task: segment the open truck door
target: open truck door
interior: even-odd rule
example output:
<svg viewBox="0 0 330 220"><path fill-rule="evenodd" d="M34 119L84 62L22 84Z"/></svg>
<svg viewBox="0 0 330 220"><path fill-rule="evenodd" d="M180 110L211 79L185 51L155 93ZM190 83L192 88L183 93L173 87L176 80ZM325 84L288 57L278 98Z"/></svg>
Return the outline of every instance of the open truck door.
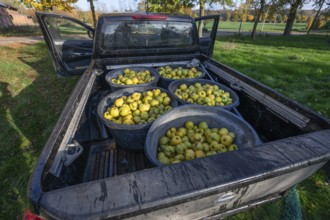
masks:
<svg viewBox="0 0 330 220"><path fill-rule="evenodd" d="M202 53L206 55L207 56L212 57L213 55L213 50L218 28L219 19L219 15L212 15L208 16L205 16L194 19L197 27L199 40L199 45Z"/></svg>
<svg viewBox="0 0 330 220"><path fill-rule="evenodd" d="M81 74L86 70L91 61L92 56L94 29L88 25L74 18L62 15L36 12L36 15L45 40L50 51L54 67L58 76L69 76Z"/></svg>

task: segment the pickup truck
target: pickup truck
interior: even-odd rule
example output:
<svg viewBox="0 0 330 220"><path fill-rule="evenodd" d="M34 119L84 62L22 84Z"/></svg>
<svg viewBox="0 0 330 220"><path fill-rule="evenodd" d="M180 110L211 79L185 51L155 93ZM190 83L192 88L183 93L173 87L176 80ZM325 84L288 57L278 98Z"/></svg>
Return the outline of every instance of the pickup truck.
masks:
<svg viewBox="0 0 330 220"><path fill-rule="evenodd" d="M52 58L58 76L69 76L82 74L65 106L61 115L39 157L29 183L28 196L37 214L47 219L214 219L223 218L283 197L294 186L307 178L321 168L330 159L330 121L313 111L255 80L232 68L212 59L212 53L220 16L209 16L198 18L147 13L127 14L105 14L100 16L95 29L76 19L65 16L46 13L37 13L37 17ZM153 68L169 65L186 65L193 60L198 61L200 68L207 72L207 78L225 85L235 91L239 97L240 104L232 110L254 128L262 142L254 147L164 166L153 166L144 153L124 150L117 146L109 131L97 115L97 106L101 99L111 92L109 86L105 81L105 74L112 70L125 67L146 66Z"/></svg>

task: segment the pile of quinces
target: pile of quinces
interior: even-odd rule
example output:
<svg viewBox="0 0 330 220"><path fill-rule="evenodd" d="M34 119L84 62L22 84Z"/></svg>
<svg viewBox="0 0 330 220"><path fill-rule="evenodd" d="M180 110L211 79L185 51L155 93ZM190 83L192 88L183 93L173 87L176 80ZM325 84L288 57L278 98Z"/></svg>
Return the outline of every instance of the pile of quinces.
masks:
<svg viewBox="0 0 330 220"><path fill-rule="evenodd" d="M150 75L150 71L148 70L137 72L128 68L126 68L123 72L123 74L121 74L116 78L111 79L111 82L116 84L123 85L129 85L142 84L147 83L152 81L155 77Z"/></svg>
<svg viewBox="0 0 330 220"><path fill-rule="evenodd" d="M135 92L128 96L122 96L116 99L110 107L104 113L104 118L115 123L129 125L134 125L146 123L154 121L158 117L171 109L171 99L166 92L162 92L159 88L143 92Z"/></svg>
<svg viewBox="0 0 330 220"><path fill-rule="evenodd" d="M164 66L166 67L161 67L157 70L159 70L159 75L165 78L176 79L195 78L202 76L202 72L197 70L195 67L189 68L177 67L179 68L172 68L169 66Z"/></svg>
<svg viewBox="0 0 330 220"><path fill-rule="evenodd" d="M167 130L164 136L160 137L157 158L163 165L178 163L182 161L191 160L197 158L199 158L229 151L237 150L238 146L234 144L235 134L224 127L219 129L220 128L209 128L207 123L204 120L197 124L195 124L191 121L186 121L183 127L177 128L173 127Z"/></svg>
<svg viewBox="0 0 330 220"><path fill-rule="evenodd" d="M202 84L198 82L188 86L187 84L181 84L174 92L175 95L179 98L186 101L187 102L201 105L212 106L225 106L231 104L232 104L232 99L229 92L225 92L224 90L220 89L218 85Z"/></svg>

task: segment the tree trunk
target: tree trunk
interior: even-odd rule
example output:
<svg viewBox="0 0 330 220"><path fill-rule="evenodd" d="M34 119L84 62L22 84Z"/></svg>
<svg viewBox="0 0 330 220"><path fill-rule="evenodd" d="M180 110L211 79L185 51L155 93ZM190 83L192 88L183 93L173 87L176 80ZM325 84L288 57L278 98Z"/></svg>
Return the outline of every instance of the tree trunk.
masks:
<svg viewBox="0 0 330 220"><path fill-rule="evenodd" d="M145 11L148 12L149 12L149 2L150 1L146 0L145 5Z"/></svg>
<svg viewBox="0 0 330 220"><path fill-rule="evenodd" d="M200 17L204 16L205 14L204 8L205 6L205 0L199 0L200 2ZM201 21L199 22L198 33L199 37L202 37L203 31L203 21Z"/></svg>
<svg viewBox="0 0 330 220"><path fill-rule="evenodd" d="M262 26L260 33L261 32L262 33L264 26L266 18L266 17L268 14L269 8L270 10L270 5L269 5L265 14L264 15Z"/></svg>
<svg viewBox="0 0 330 220"><path fill-rule="evenodd" d="M253 39L254 41L256 34L256 29L261 16L261 14L263 14L265 4L265 0L261 0L260 3L260 8L257 13L257 16L256 16L252 32L251 33L251 39Z"/></svg>
<svg viewBox="0 0 330 220"><path fill-rule="evenodd" d="M274 28L277 18L277 14L276 12L275 17L272 27L272 30L274 30Z"/></svg>
<svg viewBox="0 0 330 220"><path fill-rule="evenodd" d="M88 0L90 3L90 8L92 13L93 23L94 27L96 27L96 17L94 4L93 1L95 0Z"/></svg>
<svg viewBox="0 0 330 220"><path fill-rule="evenodd" d="M241 33L241 29L243 21L243 19L241 19L240 26L239 25L238 35L242 34Z"/></svg>
<svg viewBox="0 0 330 220"><path fill-rule="evenodd" d="M309 35L311 30L314 26L316 22L322 7L323 7L323 5L325 2L325 0L323 0L321 3L319 8L312 22L312 23L308 29L307 35Z"/></svg>
<svg viewBox="0 0 330 220"><path fill-rule="evenodd" d="M291 34L291 32L295 18L297 11L298 8L301 4L303 0L296 0L296 2L292 4L291 5L290 11L288 17L285 29L283 35L286 36L290 36Z"/></svg>

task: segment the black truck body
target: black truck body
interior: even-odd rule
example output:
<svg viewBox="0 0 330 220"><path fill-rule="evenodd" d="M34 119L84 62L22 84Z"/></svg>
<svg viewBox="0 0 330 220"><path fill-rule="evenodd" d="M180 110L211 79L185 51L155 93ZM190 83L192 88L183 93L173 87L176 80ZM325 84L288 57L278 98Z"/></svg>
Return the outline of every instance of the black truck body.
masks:
<svg viewBox="0 0 330 220"><path fill-rule="evenodd" d="M208 31L207 37L198 37L198 20L189 17L148 14L125 15L100 15L94 38L82 42L78 45L76 41L55 38L49 29L54 28L47 19L63 19L77 23L88 30L90 35L94 34L93 29L84 24L65 16L41 13L37 15L57 71L61 75L70 75L84 72L72 93L40 156L30 180L28 196L38 213L48 219L128 219L219 219L285 196L286 192L321 168L330 159L330 121L311 110L253 79L211 58L216 31L218 17L212 16L205 18L214 21L213 29ZM104 79L105 74L112 69L128 66L143 66L156 67L164 65L185 64L193 59L198 59L211 78L233 89L239 96L240 104L234 112L239 115L255 129L262 141L260 145L254 147L166 166L158 167L153 166L142 152L133 152L122 150L116 145L108 130L99 119L96 110L99 102L110 90ZM153 46L144 48L138 46L134 49L125 49L127 43L119 44L115 47L101 45L105 38L104 31L107 22L131 21L141 20L145 23L157 21L192 23L191 42L184 46L156 48L157 43ZM87 68L69 68L75 65L82 66L81 57L89 64Z"/></svg>

